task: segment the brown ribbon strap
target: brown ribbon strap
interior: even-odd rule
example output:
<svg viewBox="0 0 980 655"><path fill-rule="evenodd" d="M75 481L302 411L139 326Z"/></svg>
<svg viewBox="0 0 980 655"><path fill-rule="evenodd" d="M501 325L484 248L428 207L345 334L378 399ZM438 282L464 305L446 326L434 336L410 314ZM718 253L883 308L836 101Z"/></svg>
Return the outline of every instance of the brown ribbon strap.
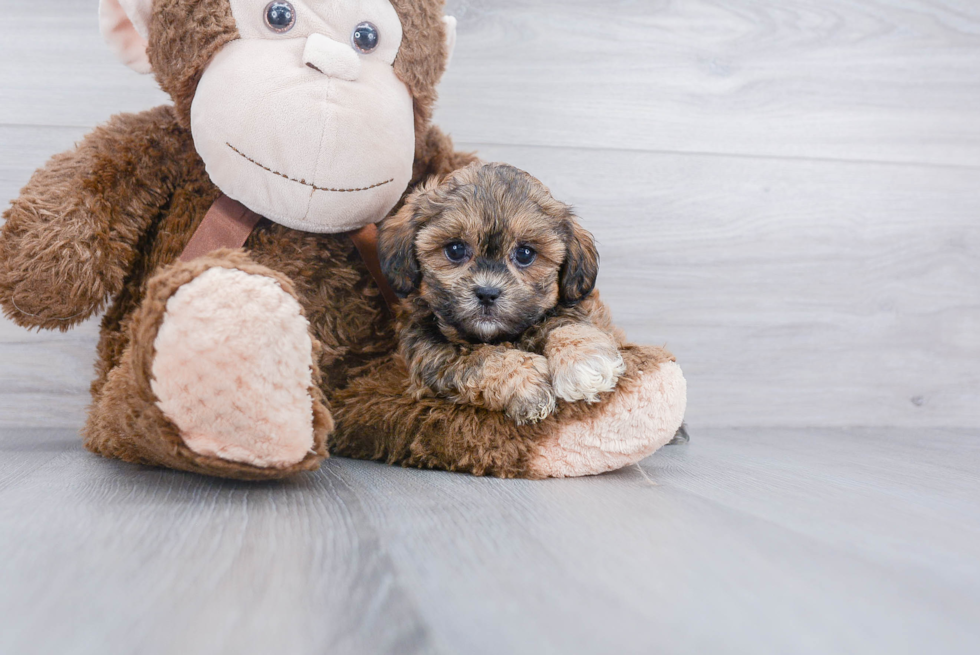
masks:
<svg viewBox="0 0 980 655"><path fill-rule="evenodd" d="M212 205L180 257L181 261L189 261L208 254L221 248L241 248L262 217L238 202L222 194Z"/></svg>
<svg viewBox="0 0 980 655"><path fill-rule="evenodd" d="M241 249L262 217L238 202L222 194L212 205L180 257L181 261L189 261L208 254L221 248ZM377 248L378 230L376 225L371 224L358 231L348 233L380 291L389 309L393 312L400 301L388 282L381 269Z"/></svg>
<svg viewBox="0 0 980 655"><path fill-rule="evenodd" d="M369 224L358 231L349 233L351 238L380 290L389 309L393 313L400 300L390 285L382 270L378 253L378 227L374 224Z"/></svg>

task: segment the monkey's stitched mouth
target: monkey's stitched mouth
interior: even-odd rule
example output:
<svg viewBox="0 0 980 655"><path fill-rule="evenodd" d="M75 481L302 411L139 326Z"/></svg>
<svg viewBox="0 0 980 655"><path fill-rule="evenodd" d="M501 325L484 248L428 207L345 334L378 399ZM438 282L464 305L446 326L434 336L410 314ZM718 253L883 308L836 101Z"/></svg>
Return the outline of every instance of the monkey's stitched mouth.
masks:
<svg viewBox="0 0 980 655"><path fill-rule="evenodd" d="M303 179L299 179L293 178L285 174L274 170L264 165L249 157L236 148L231 143L226 142L227 146L241 157L253 164L266 171L290 181L310 187L316 191L320 191L342 193L349 193L365 191L377 188L385 185L394 182L394 178L365 187L361 188L328 188L320 187Z"/></svg>

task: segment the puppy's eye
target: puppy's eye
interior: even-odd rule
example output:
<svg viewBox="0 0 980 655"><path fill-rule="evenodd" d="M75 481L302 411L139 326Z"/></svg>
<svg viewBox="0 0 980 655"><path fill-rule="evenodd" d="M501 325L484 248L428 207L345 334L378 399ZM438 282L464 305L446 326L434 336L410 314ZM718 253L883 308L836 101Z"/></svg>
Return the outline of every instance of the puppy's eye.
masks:
<svg viewBox="0 0 980 655"><path fill-rule="evenodd" d="M292 29L296 21L296 13L292 3L281 1L275 1L270 3L266 6L264 17L265 23L270 30L277 33L285 33Z"/></svg>
<svg viewBox="0 0 980 655"><path fill-rule="evenodd" d="M525 267L530 266L535 261L537 254L533 248L526 246L519 246L514 250L513 259L518 266Z"/></svg>
<svg viewBox="0 0 980 655"><path fill-rule="evenodd" d="M466 244L462 242L456 241L445 246L444 251L448 260L455 264L459 264L463 263L469 259L469 253Z"/></svg>
<svg viewBox="0 0 980 655"><path fill-rule="evenodd" d="M357 26L352 34L351 41L355 49L362 53L367 54L374 51L378 47L380 39L380 34L378 28L370 22L362 22Z"/></svg>

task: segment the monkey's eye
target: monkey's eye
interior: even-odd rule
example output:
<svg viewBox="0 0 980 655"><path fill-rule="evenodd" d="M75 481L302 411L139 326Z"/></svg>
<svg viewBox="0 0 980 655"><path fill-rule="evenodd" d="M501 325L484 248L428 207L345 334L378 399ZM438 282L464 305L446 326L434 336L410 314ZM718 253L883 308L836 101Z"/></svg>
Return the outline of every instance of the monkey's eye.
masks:
<svg viewBox="0 0 980 655"><path fill-rule="evenodd" d="M360 52L366 54L374 51L378 47L380 39L380 34L377 27L369 22L361 22L354 30L351 37L351 41L354 48Z"/></svg>
<svg viewBox="0 0 980 655"><path fill-rule="evenodd" d="M469 259L469 253L466 244L460 241L455 241L448 244L443 248L446 256L449 261L455 264L461 264Z"/></svg>
<svg viewBox="0 0 980 655"><path fill-rule="evenodd" d="M526 267L531 265L535 261L537 254L535 250L528 246L518 246L513 253L513 258L516 264L521 267Z"/></svg>
<svg viewBox="0 0 980 655"><path fill-rule="evenodd" d="M284 1L275 1L269 3L265 9L264 19L267 26L271 31L278 33L284 33L289 31L295 25L296 19L296 13L292 4Z"/></svg>

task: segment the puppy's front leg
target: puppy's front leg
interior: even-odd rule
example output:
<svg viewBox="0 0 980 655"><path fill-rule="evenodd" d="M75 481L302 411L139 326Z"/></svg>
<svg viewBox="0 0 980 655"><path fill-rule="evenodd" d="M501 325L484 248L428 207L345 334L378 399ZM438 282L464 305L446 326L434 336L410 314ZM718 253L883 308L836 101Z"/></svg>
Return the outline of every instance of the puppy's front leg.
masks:
<svg viewBox="0 0 980 655"><path fill-rule="evenodd" d="M550 368L553 389L558 397L567 401L585 400L589 402L598 402L600 393L613 391L621 375L625 373L626 367L615 340L612 335L588 323L573 323L557 327L548 334L545 344L545 352Z"/></svg>
<svg viewBox="0 0 980 655"><path fill-rule="evenodd" d="M461 347L450 344L442 344L428 349L424 357L416 357L410 363L413 385L418 393L426 389L462 404L468 404L504 412L519 424L541 421L554 411L556 400L549 378L549 366L546 357L503 346L480 345L475 347Z"/></svg>

